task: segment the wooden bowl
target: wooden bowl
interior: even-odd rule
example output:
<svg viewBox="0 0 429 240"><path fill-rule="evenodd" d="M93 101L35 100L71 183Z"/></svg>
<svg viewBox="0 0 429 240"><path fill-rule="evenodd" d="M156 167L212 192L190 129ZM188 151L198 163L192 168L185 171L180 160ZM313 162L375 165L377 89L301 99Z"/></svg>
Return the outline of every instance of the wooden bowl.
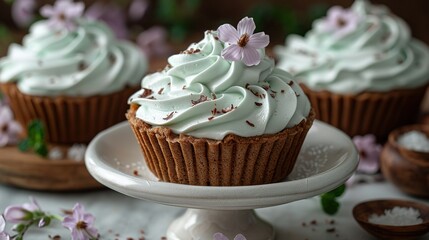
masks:
<svg viewBox="0 0 429 240"><path fill-rule="evenodd" d="M361 227L374 236L380 239L400 240L405 239L413 239L426 234L429 230L429 206L425 204L409 201L392 199L390 200L374 200L360 203L353 208L353 215L355 219L360 225ZM410 207L420 211L420 218L424 221L420 224L414 225L400 226L386 225L370 223L368 219L372 214L383 215L385 210L394 208L395 207Z"/></svg>
<svg viewBox="0 0 429 240"><path fill-rule="evenodd" d="M423 152L411 150L404 147L398 143L398 138L402 135L408 132L414 131L418 131L424 134L429 139L429 125L416 124L414 125L409 125L398 128L392 131L389 135L388 139L388 143L395 147L404 158L414 163L423 167L429 167L429 152Z"/></svg>
<svg viewBox="0 0 429 240"><path fill-rule="evenodd" d="M20 152L16 146L0 148L0 183L2 183L32 190L55 191L70 191L87 190L100 188L103 186L91 177L86 168L84 161L79 162L67 159L57 160L51 160L42 158L32 153L26 153Z"/></svg>
<svg viewBox="0 0 429 240"><path fill-rule="evenodd" d="M423 125L409 125L394 130L389 135L389 139L383 148L380 156L381 170L384 176L388 180L405 193L420 197L429 198L429 160L428 153L410 150L403 147L397 141L398 137L404 133L414 130L419 131L429 136L429 126Z"/></svg>

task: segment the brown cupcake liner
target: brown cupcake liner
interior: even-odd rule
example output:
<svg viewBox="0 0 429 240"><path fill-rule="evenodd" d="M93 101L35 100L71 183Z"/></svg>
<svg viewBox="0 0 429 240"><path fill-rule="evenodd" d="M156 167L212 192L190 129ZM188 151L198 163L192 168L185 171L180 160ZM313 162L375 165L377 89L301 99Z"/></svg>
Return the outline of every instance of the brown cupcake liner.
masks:
<svg viewBox="0 0 429 240"><path fill-rule="evenodd" d="M123 114L128 109L127 100L140 87L127 87L120 91L105 95L100 95L88 97L74 97L62 96L54 97L34 96L23 94L17 87L16 83L2 83L0 86L1 91L8 97L11 107L16 119L21 125L26 126L33 120L37 119L42 121L45 125L47 134L47 139L50 143L61 144L89 143L96 134L105 129L119 122L126 120Z"/></svg>
<svg viewBox="0 0 429 240"><path fill-rule="evenodd" d="M222 140L217 140L198 138L183 134L178 135L173 133L170 129L163 127L157 127L153 128L135 116L135 110L132 106L126 115L140 145L149 169L162 181L185 184L209 186L229 186L252 185L277 182L285 178L292 171L306 135L314 120L313 110L307 118L294 127L286 129L279 133L252 137L242 137L231 134L227 136Z"/></svg>
<svg viewBox="0 0 429 240"><path fill-rule="evenodd" d="M309 99L315 111L317 119L328 123L340 129L350 136L373 134L380 140L385 140L390 132L396 128L416 121L420 111L420 106L426 90L427 86L411 89L394 90L387 92L365 92L355 95L346 95L338 94L326 91L312 91L303 84L300 85Z"/></svg>

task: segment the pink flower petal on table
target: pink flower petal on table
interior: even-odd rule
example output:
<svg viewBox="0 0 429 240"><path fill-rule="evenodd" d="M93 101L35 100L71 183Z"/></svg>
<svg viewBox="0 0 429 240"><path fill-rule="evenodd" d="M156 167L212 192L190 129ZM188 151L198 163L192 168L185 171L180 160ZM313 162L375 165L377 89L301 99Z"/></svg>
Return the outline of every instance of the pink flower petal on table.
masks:
<svg viewBox="0 0 429 240"><path fill-rule="evenodd" d="M4 212L4 218L8 221L12 223L19 223L23 221L26 215L26 213L22 206L18 205L11 205L6 208Z"/></svg>
<svg viewBox="0 0 429 240"><path fill-rule="evenodd" d="M235 240L248 240L241 234L237 234L234 239Z"/></svg>
<svg viewBox="0 0 429 240"><path fill-rule="evenodd" d="M217 232L219 233L215 233L213 236L213 239L216 240L229 240L224 234Z"/></svg>

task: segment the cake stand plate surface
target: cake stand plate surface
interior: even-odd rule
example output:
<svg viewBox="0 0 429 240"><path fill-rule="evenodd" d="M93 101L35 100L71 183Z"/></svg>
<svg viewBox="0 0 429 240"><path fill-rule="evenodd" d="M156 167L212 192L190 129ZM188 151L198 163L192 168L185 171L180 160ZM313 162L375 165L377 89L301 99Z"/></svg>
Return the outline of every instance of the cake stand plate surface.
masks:
<svg viewBox="0 0 429 240"><path fill-rule="evenodd" d="M167 234L168 240L189 239L212 239L214 233L221 232L231 239L238 233L242 233L249 240L264 240L275 239L274 229L256 215L253 209L279 205L315 196L331 190L342 184L349 178L356 168L358 163L358 154L350 138L336 128L316 120L306 138L293 171L288 178L281 182L261 185L228 187L198 186L161 182L150 172L145 163L139 146L128 124L124 122L105 130L95 137L88 147L85 158L87 167L95 179L108 187L131 197L153 201L163 204L190 208L171 224Z"/></svg>

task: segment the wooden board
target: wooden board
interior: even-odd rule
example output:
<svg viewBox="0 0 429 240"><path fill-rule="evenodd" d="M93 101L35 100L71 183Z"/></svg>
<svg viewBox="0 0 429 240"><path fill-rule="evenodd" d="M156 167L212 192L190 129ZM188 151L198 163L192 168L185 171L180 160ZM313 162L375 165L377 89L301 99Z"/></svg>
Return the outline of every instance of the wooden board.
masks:
<svg viewBox="0 0 429 240"><path fill-rule="evenodd" d="M65 159L59 160L51 160L40 157L32 153L26 153L20 152L16 146L0 148L0 183L7 184L27 189L49 191L73 191L95 189L100 188L103 186L92 177L87 170L84 162L79 162Z"/></svg>

